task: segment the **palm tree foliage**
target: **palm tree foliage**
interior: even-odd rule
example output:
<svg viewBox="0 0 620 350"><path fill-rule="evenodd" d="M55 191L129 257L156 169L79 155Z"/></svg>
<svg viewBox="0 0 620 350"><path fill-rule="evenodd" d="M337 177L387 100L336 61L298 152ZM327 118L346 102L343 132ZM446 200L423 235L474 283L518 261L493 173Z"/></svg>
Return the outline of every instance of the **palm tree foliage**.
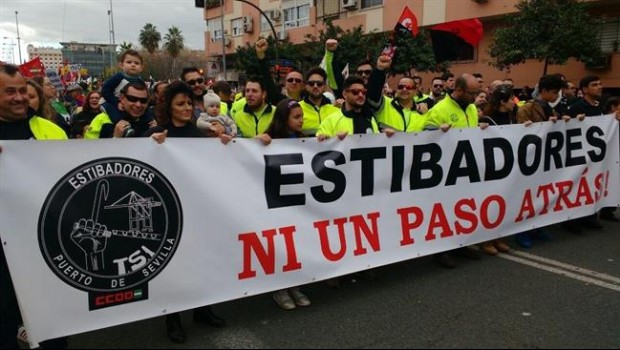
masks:
<svg viewBox="0 0 620 350"><path fill-rule="evenodd" d="M144 27L141 30L139 36L139 41L142 46L152 55L158 48L161 40L161 34L157 30L156 26L150 23L146 23Z"/></svg>

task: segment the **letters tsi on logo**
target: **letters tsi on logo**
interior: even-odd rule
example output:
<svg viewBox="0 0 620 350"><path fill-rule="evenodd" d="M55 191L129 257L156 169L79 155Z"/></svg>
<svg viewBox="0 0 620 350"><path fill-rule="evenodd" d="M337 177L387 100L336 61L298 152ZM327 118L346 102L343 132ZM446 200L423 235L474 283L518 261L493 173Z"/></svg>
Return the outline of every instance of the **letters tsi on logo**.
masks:
<svg viewBox="0 0 620 350"><path fill-rule="evenodd" d="M124 158L106 158L89 162L74 169L57 182L47 197L40 214L38 228L39 245L46 262L56 275L66 283L89 294L89 305L91 310L147 299L148 293L147 282L163 270L172 257L178 245L182 230L182 208L177 194L171 184L159 171L140 161Z"/></svg>

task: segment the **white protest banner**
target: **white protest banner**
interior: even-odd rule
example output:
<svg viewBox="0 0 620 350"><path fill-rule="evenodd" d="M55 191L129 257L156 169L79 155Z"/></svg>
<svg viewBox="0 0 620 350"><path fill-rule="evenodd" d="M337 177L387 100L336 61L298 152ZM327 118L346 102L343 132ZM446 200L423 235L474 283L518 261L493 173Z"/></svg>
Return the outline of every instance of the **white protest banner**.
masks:
<svg viewBox="0 0 620 350"><path fill-rule="evenodd" d="M253 139L223 145L216 139L169 139L161 146L149 139L130 139L50 141L0 141L3 151L0 155L0 233L29 336L33 342L87 331L289 287L469 245L591 214L603 207L620 205L619 123L610 116L577 121L494 127L393 135L353 135L342 141L334 139L320 143L313 139L274 140L268 147Z"/></svg>

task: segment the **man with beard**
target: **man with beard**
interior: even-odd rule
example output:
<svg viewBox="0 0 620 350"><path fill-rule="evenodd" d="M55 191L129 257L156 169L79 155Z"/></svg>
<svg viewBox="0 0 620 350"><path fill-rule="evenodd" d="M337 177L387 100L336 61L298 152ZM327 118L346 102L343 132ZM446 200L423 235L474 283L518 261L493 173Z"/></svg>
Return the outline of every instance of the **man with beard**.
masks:
<svg viewBox="0 0 620 350"><path fill-rule="evenodd" d="M478 114L476 106L473 103L480 90L480 84L474 76L469 74L464 74L455 80L454 90L432 108L428 113L425 128L427 130L433 130L440 129L445 132L452 128L471 128L478 127ZM480 259L480 254L476 251L468 247L464 247L448 252L442 252L434 255L436 260L441 266L448 268L452 268L456 267L456 262L450 253L454 252L471 259Z"/></svg>
<svg viewBox="0 0 620 350"><path fill-rule="evenodd" d="M233 104L230 114L238 128L238 137L251 138L263 134L267 129L272 121L275 110L271 104L267 102L267 91L265 87L265 83L258 77L249 77L245 87L245 98L240 100Z"/></svg>
<svg viewBox="0 0 620 350"><path fill-rule="evenodd" d="M181 76L181 80L187 83L191 87L193 94L194 110L193 114L193 118L194 122L199 118L201 113L205 113L206 111L203 104L203 97L206 92L205 80L200 70L196 67L187 67L182 70Z"/></svg>
<svg viewBox="0 0 620 350"><path fill-rule="evenodd" d="M425 129L430 130L439 129L446 131L451 128L469 128L478 126L478 115L476 106L473 103L480 90L478 82L475 77L469 74L464 74L455 81L455 88L453 92L446 95L446 97L435 105L428 113Z"/></svg>
<svg viewBox="0 0 620 350"><path fill-rule="evenodd" d="M299 103L302 108L304 120L303 125L303 131L305 135L310 136L315 135L322 121L332 114L338 112L339 108L335 107L328 98L323 95L326 90L327 73L321 68L316 67L309 70L306 74L306 97Z"/></svg>
<svg viewBox="0 0 620 350"><path fill-rule="evenodd" d="M347 135L358 134L366 134L379 133L378 127L373 117L373 112L371 108L366 105L366 97L367 91L365 87L363 78L356 75L345 79L343 86L343 96L345 100L342 110L331 115L321 123L317 135L317 140L322 141L328 138L336 136L343 140Z"/></svg>

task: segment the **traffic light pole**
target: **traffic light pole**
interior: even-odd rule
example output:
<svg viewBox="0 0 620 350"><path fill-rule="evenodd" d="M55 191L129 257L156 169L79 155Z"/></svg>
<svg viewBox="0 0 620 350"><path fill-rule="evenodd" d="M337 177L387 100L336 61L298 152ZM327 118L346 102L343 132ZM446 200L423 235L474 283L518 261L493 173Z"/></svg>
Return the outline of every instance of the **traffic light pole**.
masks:
<svg viewBox="0 0 620 350"><path fill-rule="evenodd" d="M261 15L265 18L270 27L272 31L273 36L275 40L275 50L276 68L279 64L278 51L278 38L277 33L274 26L270 19L259 7L252 3L247 0L236 0L234 1L239 1L249 5L258 10ZM223 4L223 0L221 0L222 2ZM277 73L276 71L276 75L277 77Z"/></svg>

